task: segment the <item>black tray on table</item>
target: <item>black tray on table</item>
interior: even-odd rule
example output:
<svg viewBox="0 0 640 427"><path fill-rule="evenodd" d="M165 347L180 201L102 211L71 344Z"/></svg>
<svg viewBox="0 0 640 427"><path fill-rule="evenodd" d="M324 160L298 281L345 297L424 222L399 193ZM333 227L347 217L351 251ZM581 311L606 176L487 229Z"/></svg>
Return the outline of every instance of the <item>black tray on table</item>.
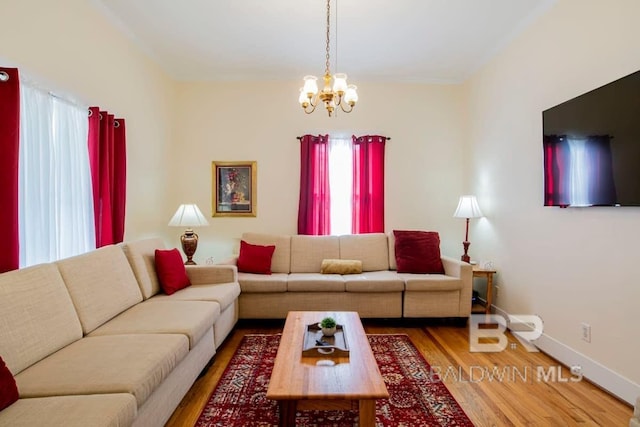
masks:
<svg viewBox="0 0 640 427"><path fill-rule="evenodd" d="M326 356L349 357L349 349L345 332L345 325L336 325L336 331L334 335L330 337L323 335L321 327L317 324L312 324L306 326L304 335L302 355L311 357Z"/></svg>

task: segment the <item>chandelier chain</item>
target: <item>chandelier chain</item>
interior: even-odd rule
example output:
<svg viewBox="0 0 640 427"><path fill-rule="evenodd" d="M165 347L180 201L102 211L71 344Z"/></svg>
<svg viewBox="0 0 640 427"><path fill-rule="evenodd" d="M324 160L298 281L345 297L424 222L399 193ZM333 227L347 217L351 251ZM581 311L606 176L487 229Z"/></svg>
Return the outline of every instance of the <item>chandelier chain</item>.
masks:
<svg viewBox="0 0 640 427"><path fill-rule="evenodd" d="M325 73L326 75L330 75L330 0L327 0L327 12L326 35L326 54Z"/></svg>
<svg viewBox="0 0 640 427"><path fill-rule="evenodd" d="M321 82L322 87L319 91L317 77L312 75L308 75L304 77L304 85L300 90L298 100L305 113L309 114L313 112L319 104L324 104L329 116L339 107L344 113L350 113L358 101L357 86L353 84L347 84L347 75L343 73L337 73L332 77L330 70L330 50L331 42L330 37L331 15L330 0L326 0L326 39L325 72ZM337 29L338 25L337 8L337 0L336 1L335 34L336 40L334 64L337 70L338 64Z"/></svg>

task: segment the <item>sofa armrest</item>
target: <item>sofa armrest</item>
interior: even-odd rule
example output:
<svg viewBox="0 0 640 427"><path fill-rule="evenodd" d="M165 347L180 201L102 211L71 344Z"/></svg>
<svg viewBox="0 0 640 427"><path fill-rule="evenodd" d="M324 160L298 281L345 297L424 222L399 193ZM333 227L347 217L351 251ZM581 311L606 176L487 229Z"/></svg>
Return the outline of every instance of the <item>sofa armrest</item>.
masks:
<svg viewBox="0 0 640 427"><path fill-rule="evenodd" d="M470 281L473 274L471 265L467 263L457 259L445 256L441 257L445 272L445 275L459 278L463 278L468 277Z"/></svg>
<svg viewBox="0 0 640 427"><path fill-rule="evenodd" d="M199 285L223 283L237 282L238 280L237 267L232 265L187 265L186 268L187 274L192 285Z"/></svg>
<svg viewBox="0 0 640 427"><path fill-rule="evenodd" d="M445 271L445 275L459 278L463 281L463 286L460 292L460 302L459 313L461 317L465 317L471 314L473 283L473 274L472 265L457 259L443 256L441 257Z"/></svg>

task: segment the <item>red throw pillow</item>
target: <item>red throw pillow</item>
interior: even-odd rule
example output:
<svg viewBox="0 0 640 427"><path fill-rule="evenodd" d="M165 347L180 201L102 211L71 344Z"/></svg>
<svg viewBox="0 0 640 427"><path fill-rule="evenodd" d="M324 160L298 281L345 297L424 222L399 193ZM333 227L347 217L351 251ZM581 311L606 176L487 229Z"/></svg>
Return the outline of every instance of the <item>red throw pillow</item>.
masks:
<svg viewBox="0 0 640 427"><path fill-rule="evenodd" d="M408 231L394 230L395 242L395 253L398 273L435 273L444 274L444 267L441 259L439 234L437 232L425 231Z"/></svg>
<svg viewBox="0 0 640 427"><path fill-rule="evenodd" d="M19 399L18 389L14 378L11 372L6 365L0 356L0 411L11 405Z"/></svg>
<svg viewBox="0 0 640 427"><path fill-rule="evenodd" d="M155 258L156 270L161 288L166 294L170 295L178 291L191 285L179 250L175 248L170 250L162 250L156 249L155 254Z"/></svg>
<svg viewBox="0 0 640 427"><path fill-rule="evenodd" d="M275 246L273 245L268 246L254 245L241 240L240 249L237 265L238 271L243 272L261 274L271 274L271 263L273 254L275 250Z"/></svg>

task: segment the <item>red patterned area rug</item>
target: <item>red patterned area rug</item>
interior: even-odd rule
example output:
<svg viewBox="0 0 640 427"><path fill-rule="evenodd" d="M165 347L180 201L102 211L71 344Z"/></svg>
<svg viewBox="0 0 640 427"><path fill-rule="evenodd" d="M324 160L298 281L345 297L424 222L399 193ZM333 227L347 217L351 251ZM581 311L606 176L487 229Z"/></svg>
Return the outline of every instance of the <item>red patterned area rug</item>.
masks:
<svg viewBox="0 0 640 427"><path fill-rule="evenodd" d="M372 350L390 394L390 399L376 401L376 426L414 427L419 426L474 426L442 382L432 373L429 365L406 335L368 335ZM279 414L277 403L265 397L281 335L246 335L242 341L196 423L196 427L222 427L277 426ZM296 427L317 427L324 426L337 427L352 427L358 423L357 411L325 410L304 410L296 413Z"/></svg>

